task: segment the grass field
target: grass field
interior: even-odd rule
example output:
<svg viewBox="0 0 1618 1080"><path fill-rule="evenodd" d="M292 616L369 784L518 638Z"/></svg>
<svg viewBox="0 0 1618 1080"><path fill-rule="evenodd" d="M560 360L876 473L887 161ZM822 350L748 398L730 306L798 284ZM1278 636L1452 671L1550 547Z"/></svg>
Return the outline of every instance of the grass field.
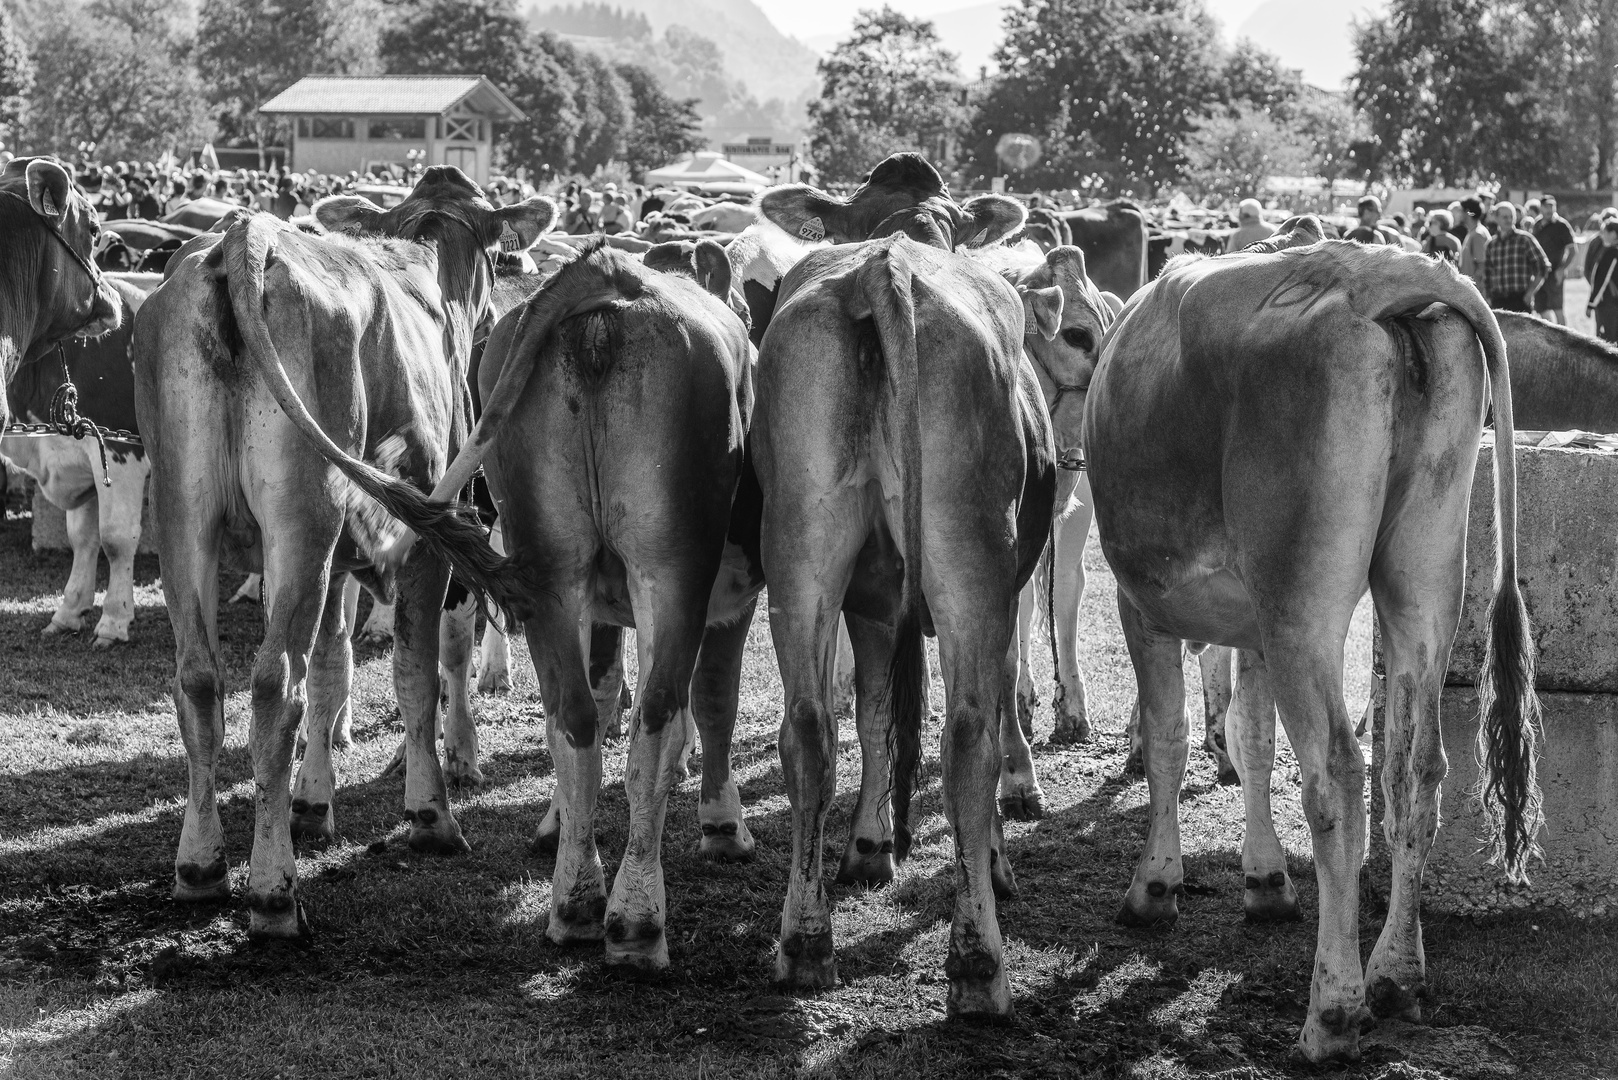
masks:
<svg viewBox="0 0 1618 1080"><path fill-rule="evenodd" d="M413 855L405 845L400 778L376 779L400 737L385 652L361 649L355 688L355 747L339 755L338 842L300 854L299 875L315 938L309 948L250 945L240 898L252 833L245 677L260 628L256 607L226 607L221 621L231 694L219 781L236 899L220 906L180 907L168 898L185 791L185 763L169 697L174 648L152 558L138 562L136 642L104 653L79 640L39 640L69 560L29 552L25 518L0 525L0 1074L22 1077L764 1077L1177 1077L1192 1076L1589 1077L1618 1075L1618 925L1523 913L1484 919L1428 917L1429 1026L1382 1025L1366 1041L1366 1061L1351 1067L1310 1068L1291 1049L1307 1003L1317 907L1294 760L1280 753L1275 801L1306 921L1276 928L1242 923L1239 791L1216 786L1209 762L1195 750L1182 805L1189 889L1172 932L1125 931L1111 921L1145 837L1145 783L1120 776L1132 684L1105 566L1092 550L1082 643L1098 739L1077 749L1038 743L1035 756L1048 797L1045 820L1006 827L1021 897L1000 906L1018 1020L993 1029L943 1023L943 961L951 903L950 840L940 812L934 724L915 852L890 888L835 892L841 987L816 997L783 995L768 982L789 853L788 807L774 744L781 698L763 616L752 630L735 757L759 859L748 867L713 866L696 857L696 780L685 783L670 806L665 847L672 968L657 978L628 977L605 966L598 949L563 951L544 938L551 864L526 848L553 785L533 678L519 646L511 694L477 699L487 784L454 807L474 852L452 859ZM622 747L610 749L597 829L609 876L625 841ZM827 859L841 851L858 771L852 724L845 724ZM1350 709L1364 701L1365 613L1351 638ZM1380 913L1367 904L1360 925L1366 955L1380 927ZM1042 642L1035 661L1047 688L1049 659Z"/></svg>

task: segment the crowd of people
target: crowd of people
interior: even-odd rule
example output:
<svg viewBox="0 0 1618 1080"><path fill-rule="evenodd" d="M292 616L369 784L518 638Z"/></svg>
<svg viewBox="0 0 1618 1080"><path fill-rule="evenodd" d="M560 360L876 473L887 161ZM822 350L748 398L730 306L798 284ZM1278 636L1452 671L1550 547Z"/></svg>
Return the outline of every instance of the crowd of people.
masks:
<svg viewBox="0 0 1618 1080"><path fill-rule="evenodd" d="M1495 309L1531 313L1566 326L1565 282L1579 251L1575 228L1558 213L1557 199L1550 195L1528 200L1521 208L1509 200L1490 200L1478 195L1453 202L1446 208L1417 208L1410 214L1384 215L1380 199L1368 194L1358 202L1358 223L1344 233L1344 239L1370 244L1392 244L1452 263L1475 284ZM1592 216L1585 226L1599 238L1588 243L1580 272L1591 287L1587 310L1601 339L1618 343L1618 224L1618 208L1609 207ZM1237 228L1227 240L1226 250L1235 250L1273 234L1274 228L1263 220L1261 204L1251 198L1239 204Z"/></svg>

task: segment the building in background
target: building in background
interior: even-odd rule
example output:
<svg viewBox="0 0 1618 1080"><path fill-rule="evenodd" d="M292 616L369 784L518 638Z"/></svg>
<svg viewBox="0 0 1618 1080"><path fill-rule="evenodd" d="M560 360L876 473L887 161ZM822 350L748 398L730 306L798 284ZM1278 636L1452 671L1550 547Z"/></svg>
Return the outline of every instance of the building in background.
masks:
<svg viewBox="0 0 1618 1080"><path fill-rule="evenodd" d="M525 120L523 112L485 76L306 76L264 104L259 112L292 120L290 168L296 171L379 173L406 168L418 160L427 165L455 165L480 185L489 182L494 123Z"/></svg>

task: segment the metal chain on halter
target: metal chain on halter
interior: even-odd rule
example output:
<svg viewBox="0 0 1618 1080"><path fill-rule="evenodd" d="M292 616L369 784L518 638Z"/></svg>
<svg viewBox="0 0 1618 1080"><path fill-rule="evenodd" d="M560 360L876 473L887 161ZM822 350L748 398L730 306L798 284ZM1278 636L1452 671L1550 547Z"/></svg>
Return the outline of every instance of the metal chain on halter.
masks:
<svg viewBox="0 0 1618 1080"><path fill-rule="evenodd" d="M78 390L71 377L65 354L65 347L59 343L56 349L64 380L52 397L46 423L30 424L17 422L9 424L4 430L4 436L38 437L61 436L81 440L91 435L96 440L101 461L103 486L110 487L111 483L107 460L106 440L142 446L140 436L125 429L105 429L77 412Z"/></svg>

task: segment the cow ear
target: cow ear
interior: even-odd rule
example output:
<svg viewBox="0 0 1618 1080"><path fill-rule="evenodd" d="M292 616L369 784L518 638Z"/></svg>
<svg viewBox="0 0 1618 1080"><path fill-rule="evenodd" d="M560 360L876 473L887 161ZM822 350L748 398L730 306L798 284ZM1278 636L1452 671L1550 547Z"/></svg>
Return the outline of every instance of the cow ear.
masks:
<svg viewBox="0 0 1618 1080"><path fill-rule="evenodd" d="M698 242L693 255L698 283L723 303L729 303L731 290L732 272L725 249L715 241L705 239Z"/></svg>
<svg viewBox="0 0 1618 1080"><path fill-rule="evenodd" d="M1088 280L1086 262L1083 251L1077 247L1068 245L1055 247L1045 254L1045 261L1057 281L1068 280L1077 286Z"/></svg>
<svg viewBox="0 0 1618 1080"><path fill-rule="evenodd" d="M677 241L667 241L653 245L642 253L642 262L649 269L665 273L695 273L695 268L687 242Z"/></svg>
<svg viewBox="0 0 1618 1080"><path fill-rule="evenodd" d="M1037 333L1047 341L1053 339L1060 329L1064 303L1062 290L1057 285L1043 288L1020 288L1018 291L1024 307L1026 334L1031 335Z"/></svg>
<svg viewBox="0 0 1618 1080"><path fill-rule="evenodd" d="M520 203L502 207L494 211L494 217L500 224L500 250L510 253L527 250L533 247L544 233L548 232L558 218L557 205L547 197L536 195Z"/></svg>
<svg viewBox="0 0 1618 1080"><path fill-rule="evenodd" d="M1114 319L1120 314L1124 306L1124 301L1114 293L1102 290L1099 294L1103 302L1110 311Z"/></svg>
<svg viewBox="0 0 1618 1080"><path fill-rule="evenodd" d="M795 239L817 242L840 234L838 227L847 208L847 202L807 185L797 184L770 189L761 197L758 205L762 215Z"/></svg>
<svg viewBox="0 0 1618 1080"><path fill-rule="evenodd" d="M312 215L323 227L332 232L375 233L381 231L381 220L385 211L364 197L352 195L337 195L321 200L312 207Z"/></svg>
<svg viewBox="0 0 1618 1080"><path fill-rule="evenodd" d="M997 242L1022 228L1026 220L1026 210L1020 202L1007 196L987 194L969 200L960 208L970 220L962 229L958 247L983 247Z"/></svg>
<svg viewBox="0 0 1618 1080"><path fill-rule="evenodd" d="M54 224L60 223L70 205L72 185L68 174L57 161L42 158L29 162L26 171L26 181L29 203L37 214L48 219Z"/></svg>

